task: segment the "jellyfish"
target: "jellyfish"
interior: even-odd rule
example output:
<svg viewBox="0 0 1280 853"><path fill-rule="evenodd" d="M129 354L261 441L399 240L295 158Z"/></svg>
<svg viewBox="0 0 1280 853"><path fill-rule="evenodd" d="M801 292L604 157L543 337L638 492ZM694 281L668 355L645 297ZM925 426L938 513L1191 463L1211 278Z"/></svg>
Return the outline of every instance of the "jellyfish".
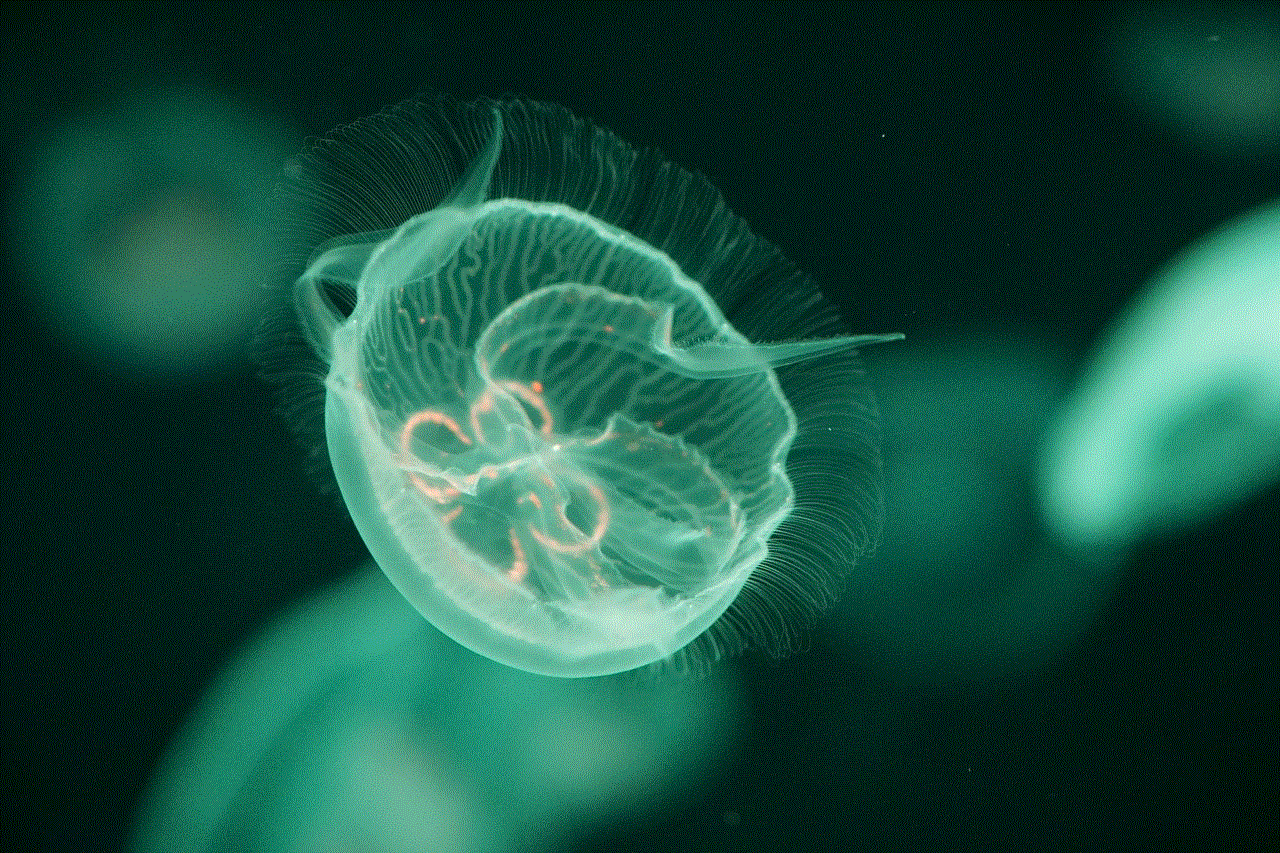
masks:
<svg viewBox="0 0 1280 853"><path fill-rule="evenodd" d="M1273 201L1230 222L1187 249L1167 267L1104 336L1048 435L1039 462L1038 489L1045 514L1060 539L1078 552L1114 559L1143 539L1186 529L1255 495L1280 479L1280 202Z"/></svg>
<svg viewBox="0 0 1280 853"><path fill-rule="evenodd" d="M605 675L679 657L680 666L757 644L784 649L802 621L831 597L834 582L874 540L880 513L874 410L856 358L856 348L901 336L848 334L816 286L732 213L709 183L552 105L509 99L475 103L414 100L344 129L315 145L297 165L293 191L306 216L298 241L312 251L293 291L297 328L323 372L323 429L329 462L351 517L378 565L425 618L463 646L520 670L566 677Z"/></svg>
<svg viewBox="0 0 1280 853"><path fill-rule="evenodd" d="M284 145L274 122L212 90L186 86L136 92L76 117L54 132L35 135L28 145L13 213L17 253L25 283L23 295L37 319L72 352L98 368L145 382L177 383L229 369L242 361L270 291L261 287L262 270L273 267L266 213Z"/></svg>
<svg viewBox="0 0 1280 853"><path fill-rule="evenodd" d="M376 567L369 566L300 602L248 642L208 687L161 760L141 801L127 849L139 853L234 850L271 852L324 850L429 851L452 853L571 849L575 837L670 805L724 765L738 739L743 696L732 667L723 667L703 679L559 679L520 672L469 652L434 631Z"/></svg>

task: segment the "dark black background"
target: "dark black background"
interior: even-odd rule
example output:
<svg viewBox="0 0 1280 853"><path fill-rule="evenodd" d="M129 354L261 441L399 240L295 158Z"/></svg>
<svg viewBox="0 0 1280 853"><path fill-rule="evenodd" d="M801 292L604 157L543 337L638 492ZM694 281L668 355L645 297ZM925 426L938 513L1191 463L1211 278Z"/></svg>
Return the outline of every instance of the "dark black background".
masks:
<svg viewBox="0 0 1280 853"><path fill-rule="evenodd" d="M28 135L129 86L160 80L210 83L268 111L302 134L315 134L427 88L465 96L513 92L558 102L711 177L735 209L823 283L857 330L898 330L925 339L987 322L1050 323L1077 356L1165 259L1205 230L1279 193L1274 150L1229 157L1191 145L1117 94L1100 55L1116 7L1091 5L253 4L17 5L0 7L4 152L14 152ZM752 722L747 742L724 776L656 821L587 840L584 849L709 851L871 849L1274 849L1278 838L1276 522L1280 499L1274 489L1221 519L1140 551L1113 600L1080 645L1042 670L992 684L912 689L878 681L819 644L789 660L745 659ZM244 638L301 597L362 560L364 547L341 510L311 487L300 456L250 367L175 388L130 382L76 358L30 319L16 290L5 301L3 387L3 550L5 850L117 850L149 771L207 681ZM0 264L5 289L20 287L7 250Z"/></svg>

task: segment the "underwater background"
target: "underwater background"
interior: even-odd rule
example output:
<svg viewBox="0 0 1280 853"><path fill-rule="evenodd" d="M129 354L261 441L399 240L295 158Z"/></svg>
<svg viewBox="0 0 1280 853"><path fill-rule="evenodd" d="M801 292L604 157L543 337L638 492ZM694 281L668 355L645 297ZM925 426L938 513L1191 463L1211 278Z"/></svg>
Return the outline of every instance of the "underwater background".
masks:
<svg viewBox="0 0 1280 853"><path fill-rule="evenodd" d="M7 3L0 6L2 285L5 290L1 575L5 630L0 848L7 851L224 850L714 851L939 849L1274 849L1279 840L1278 656L1280 313L1280 215L1280 15L1271 4L823 4ZM855 331L904 332L907 340L863 352L884 431L885 533L793 655L778 659L757 651L715 665L706 679L564 684L516 677L433 635L381 582L339 499L323 492L248 353L281 269L268 234L273 187L305 140L422 91L472 97L510 93L556 103L709 178L739 215L813 277ZM1100 502L1102 474L1057 463L1077 414L1104 438L1136 417L1118 401L1088 421L1078 401L1138 348L1109 344L1126 328L1170 354L1155 385L1194 399L1152 428L1153 466L1111 475L1159 485L1092 539L1044 497L1058 476ZM1199 259L1197 314L1162 326L1131 309L1179 284L1178 257ZM1248 310L1213 287L1245 270L1263 294ZM1218 229L1257 210L1244 250ZM208 834L164 811L188 795Z"/></svg>

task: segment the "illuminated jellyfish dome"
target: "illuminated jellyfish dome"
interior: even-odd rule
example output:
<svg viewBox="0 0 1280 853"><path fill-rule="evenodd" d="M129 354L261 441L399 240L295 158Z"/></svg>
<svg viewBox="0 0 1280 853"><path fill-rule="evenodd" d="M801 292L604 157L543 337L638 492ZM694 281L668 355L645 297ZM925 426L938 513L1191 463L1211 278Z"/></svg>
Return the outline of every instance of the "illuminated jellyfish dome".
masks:
<svg viewBox="0 0 1280 853"><path fill-rule="evenodd" d="M299 164L292 187L304 215L297 241L311 254L295 288L296 326L324 372L324 426L329 460L352 518L380 567L423 615L455 641L512 667L559 676L605 675L667 659L702 637L678 662L682 666L758 643L781 649L875 537L880 505L873 407L861 379L855 348L899 336L847 334L816 286L734 214L707 182L553 105L514 100L467 103L413 101L340 130L313 146Z"/></svg>
<svg viewBox="0 0 1280 853"><path fill-rule="evenodd" d="M1146 537L1179 530L1226 509L1280 479L1280 203L1273 202L1226 224L1190 247L1168 265L1104 337L1046 441L1039 470L1039 491L1046 518L1062 540L1082 553L1115 554Z"/></svg>

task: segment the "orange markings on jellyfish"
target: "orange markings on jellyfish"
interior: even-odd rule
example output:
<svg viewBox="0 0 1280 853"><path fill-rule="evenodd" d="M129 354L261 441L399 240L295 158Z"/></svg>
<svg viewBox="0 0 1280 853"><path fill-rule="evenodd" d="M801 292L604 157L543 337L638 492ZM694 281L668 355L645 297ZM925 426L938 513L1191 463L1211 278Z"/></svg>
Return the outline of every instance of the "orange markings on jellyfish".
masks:
<svg viewBox="0 0 1280 853"><path fill-rule="evenodd" d="M464 445L472 445L472 439L462 431L456 420L436 410L424 409L410 416L402 429L400 440L401 451L408 454L413 430L423 423L433 423L444 426Z"/></svg>
<svg viewBox="0 0 1280 853"><path fill-rule="evenodd" d="M528 385L512 381L502 381L499 386L518 397L537 411L542 420L540 431L543 435L551 436L553 429L553 420L549 409L540 394L543 385L537 380Z"/></svg>
<svg viewBox="0 0 1280 853"><path fill-rule="evenodd" d="M498 387L521 400L537 412L540 419L539 432L546 436L552 435L554 430L554 421L549 409L541 395L542 384L536 380L530 385L508 380L502 380L497 383ZM485 441L483 428L480 421L480 416L496 410L496 406L492 390L486 389L469 409L469 420L473 433L482 443Z"/></svg>
<svg viewBox="0 0 1280 853"><path fill-rule="evenodd" d="M436 410L425 409L411 415L402 428L399 441L402 458L406 462L414 456L411 449L412 438L414 429L424 423L433 423L446 427L463 445L472 445L470 437L465 434L454 419ZM429 483L422 477L410 472L408 476L418 490L435 503L444 504L456 498L460 492L451 484L437 485Z"/></svg>
<svg viewBox="0 0 1280 853"><path fill-rule="evenodd" d="M561 554L587 555L597 585L606 585L594 560L588 554L601 543L610 523L611 512L603 491L590 479L575 477L590 495L596 506L595 524L590 535L586 535L567 518L564 504L557 504L555 510L560 526L578 541L563 541L547 534L532 523L528 525L529 534L543 547ZM455 419L437 410L423 409L410 416L402 426L399 436L399 447L403 463L407 464L416 459L412 446L414 430L422 424L434 424L444 428L466 447L487 443L481 420L481 416L497 410L493 390L487 389L469 406L468 417L471 434L466 433ZM497 383L497 387L522 401L539 414L541 421L539 432L545 436L553 436L554 422L551 413L542 396L544 385L537 379L528 384L503 379ZM434 483L414 472L405 472L417 490L441 509L461 497L460 488L450 483ZM505 573L513 582L522 582L529 574L529 562L515 527L507 531L513 555L511 566ZM472 484L481 478L498 479L499 471L493 466L487 465L465 480ZM456 505L439 515L445 526L451 525L464 511L464 505ZM542 509L542 500L532 491L518 500ZM544 475L540 479L548 489L556 490L557 484L550 476ZM593 444L615 436L611 432L589 443ZM559 450L562 446L556 443L552 448Z"/></svg>
<svg viewBox="0 0 1280 853"><path fill-rule="evenodd" d="M611 515L609 506L601 489L593 482L584 479L580 481L587 489L597 506L596 522L591 535L578 542L562 542L531 526L530 533L538 542L548 549L563 553L579 554L587 552L600 544L609 525ZM577 527L571 523L565 514L563 505L557 505L556 512L563 527L571 531L578 531ZM543 476L543 482L550 487L554 486L550 478Z"/></svg>
<svg viewBox="0 0 1280 853"><path fill-rule="evenodd" d="M509 538L513 553L513 560L512 565L507 574L511 581L520 582L528 575L528 565L525 554L513 527L509 531Z"/></svg>
<svg viewBox="0 0 1280 853"><path fill-rule="evenodd" d="M482 395L473 403L469 410L469 419L472 430L475 435L483 440L483 431L480 424L479 419L480 414L489 412L494 410L494 403L492 395L487 388Z"/></svg>

